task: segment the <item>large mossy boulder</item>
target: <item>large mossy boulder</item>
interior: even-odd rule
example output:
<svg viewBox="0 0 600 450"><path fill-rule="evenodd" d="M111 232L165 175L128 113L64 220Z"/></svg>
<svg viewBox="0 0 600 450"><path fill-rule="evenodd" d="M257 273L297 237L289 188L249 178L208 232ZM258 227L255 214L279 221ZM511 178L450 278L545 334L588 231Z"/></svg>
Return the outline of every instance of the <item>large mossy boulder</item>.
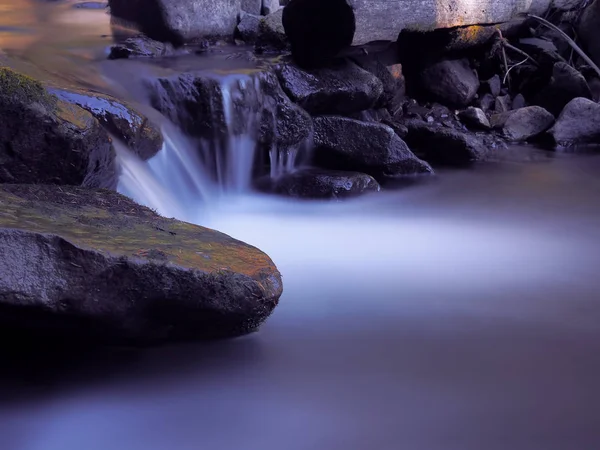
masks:
<svg viewBox="0 0 600 450"><path fill-rule="evenodd" d="M39 82L5 67L0 67L0 183L44 183L74 185L101 188L115 188L117 181L117 174L114 151L109 136L97 119L90 112L76 104L64 101L53 95Z"/></svg>
<svg viewBox="0 0 600 450"><path fill-rule="evenodd" d="M281 276L270 258L256 248L213 230L162 217L113 191L43 185L6 185L0 186L0 327L6 332L65 337L75 340L90 340L116 344L151 343L170 340L232 337L255 331L274 309L282 292Z"/></svg>

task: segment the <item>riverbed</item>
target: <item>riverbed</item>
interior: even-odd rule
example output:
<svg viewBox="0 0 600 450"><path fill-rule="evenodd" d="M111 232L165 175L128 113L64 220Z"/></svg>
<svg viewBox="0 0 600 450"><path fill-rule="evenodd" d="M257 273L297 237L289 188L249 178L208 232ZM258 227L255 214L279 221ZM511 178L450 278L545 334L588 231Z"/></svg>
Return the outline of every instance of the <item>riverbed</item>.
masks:
<svg viewBox="0 0 600 450"><path fill-rule="evenodd" d="M250 192L220 197L208 206L166 184L160 187L174 199L181 217L222 231L268 252L283 274L284 292L276 311L257 334L225 342L184 344L144 350L74 349L64 353L51 347L16 353L16 342L3 342L5 356L0 384L0 448L4 450L228 450L232 449L265 450L481 450L592 450L600 447L600 241L600 155L542 151L528 147L513 147L493 160L464 170L440 171L430 180L345 202L299 202ZM86 56L86 69L109 86L96 40L87 52L65 52L68 60ZM4 29L14 57L22 54L16 43L23 32ZM78 80L80 74L66 70L65 77ZM36 66L35 54L26 63Z"/></svg>

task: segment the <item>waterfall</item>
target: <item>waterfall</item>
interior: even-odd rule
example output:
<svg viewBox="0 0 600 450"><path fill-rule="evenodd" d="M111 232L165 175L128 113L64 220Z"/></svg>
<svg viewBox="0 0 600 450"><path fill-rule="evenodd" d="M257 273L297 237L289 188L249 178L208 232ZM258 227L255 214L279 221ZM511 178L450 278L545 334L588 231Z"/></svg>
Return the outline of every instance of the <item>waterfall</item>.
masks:
<svg viewBox="0 0 600 450"><path fill-rule="evenodd" d="M213 138L189 136L166 118L161 128L164 141L162 148L156 155L147 161L143 161L129 150L124 144L114 139L118 162L121 168L118 191L168 217L177 217L188 221L203 222L213 207L225 198L229 201L236 196L241 196L251 191L253 178L257 168L259 140L265 107L275 111L278 106L261 92L260 77L245 75L230 75L219 80L219 96L211 99L211 111L222 111L219 117L214 118L214 128L219 130L222 121L224 126L224 133L216 134ZM298 156L306 147L306 142L290 148L282 149L273 144L266 150L270 165L270 177L277 177L294 170ZM173 101L171 111L182 106ZM173 95L173 91L163 91L162 95ZM275 134L276 119L270 125Z"/></svg>

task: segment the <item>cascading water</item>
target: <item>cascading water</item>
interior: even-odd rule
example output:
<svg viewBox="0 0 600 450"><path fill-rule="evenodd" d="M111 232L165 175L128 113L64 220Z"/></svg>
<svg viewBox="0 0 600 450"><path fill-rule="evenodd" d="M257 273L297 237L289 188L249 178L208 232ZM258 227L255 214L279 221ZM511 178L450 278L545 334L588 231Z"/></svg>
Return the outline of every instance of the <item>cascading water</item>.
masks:
<svg viewBox="0 0 600 450"><path fill-rule="evenodd" d="M218 202L225 197L229 201L250 191L259 155L259 135L264 118L261 109L246 108L247 104L260 104L263 108L267 105L274 110L277 106L263 101L259 77L243 75L230 75L219 80L219 91L222 96L218 99L223 105L213 105L213 111L222 107L224 122L224 135L198 139L186 135L176 126L166 120L162 127L164 143L160 152L148 161L142 161L115 139L119 163L122 168L118 191L168 217L176 217L195 222L202 222ZM271 143L268 153L271 177L276 178L294 170L299 155L308 148L306 142L287 148L280 148ZM276 124L274 119L269 125L275 130Z"/></svg>

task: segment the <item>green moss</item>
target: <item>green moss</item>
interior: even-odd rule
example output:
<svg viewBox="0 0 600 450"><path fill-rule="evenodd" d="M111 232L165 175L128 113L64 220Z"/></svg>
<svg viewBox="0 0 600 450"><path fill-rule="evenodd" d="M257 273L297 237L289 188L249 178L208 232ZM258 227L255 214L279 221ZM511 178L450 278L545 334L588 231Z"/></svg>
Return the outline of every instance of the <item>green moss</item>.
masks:
<svg viewBox="0 0 600 450"><path fill-rule="evenodd" d="M38 81L25 75L19 73L7 67L0 67L0 97L6 97L13 101L29 104L32 103L40 103L49 108L55 108L57 100L53 95L49 94L43 85Z"/></svg>
<svg viewBox="0 0 600 450"><path fill-rule="evenodd" d="M264 272L273 273L276 269L269 257L258 249L213 230L183 222L160 217L148 209L112 191L96 190L65 186L21 185L0 185L0 228L10 228L60 236L80 248L89 249L118 258L123 257L145 259L160 264L173 264L185 270L198 270L205 273L218 273L224 270L244 274L260 282Z"/></svg>

